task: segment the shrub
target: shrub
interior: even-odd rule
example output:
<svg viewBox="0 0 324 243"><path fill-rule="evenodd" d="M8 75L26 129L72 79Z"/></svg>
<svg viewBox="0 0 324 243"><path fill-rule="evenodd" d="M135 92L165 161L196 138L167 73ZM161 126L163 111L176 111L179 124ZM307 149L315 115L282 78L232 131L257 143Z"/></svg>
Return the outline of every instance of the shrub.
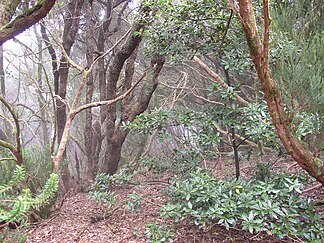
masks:
<svg viewBox="0 0 324 243"><path fill-rule="evenodd" d="M162 155L156 156L153 158L142 158L140 162L143 165L152 169L155 173L160 174L166 171L169 171L176 175L184 175L195 170L200 166L202 160L201 154L196 149L192 148L191 149L181 150L176 149L170 150L167 156Z"/></svg>
<svg viewBox="0 0 324 243"><path fill-rule="evenodd" d="M132 181L133 178L136 172L134 169L132 164L129 164L120 169L116 174L112 175L101 173L97 175L91 187L89 194L90 198L94 199L95 200L104 202L108 203L109 208L110 207L114 206L117 202L115 192L111 191L111 187L116 184L126 184Z"/></svg>
<svg viewBox="0 0 324 243"><path fill-rule="evenodd" d="M201 227L208 227L214 224L224 225L227 229L230 227L237 227L248 231L252 234L262 231L269 231L281 238L286 236L295 237L301 237L314 242L320 242L323 237L323 226L319 215L315 213L314 206L310 199L304 199L300 196L302 185L297 178L290 177L278 176L267 182L254 180L247 181L239 180L227 181L217 180L207 172L203 172L199 171L190 174L188 178L182 181L176 181L169 191L170 202L161 209L162 216L179 220L190 218L192 223Z"/></svg>
<svg viewBox="0 0 324 243"><path fill-rule="evenodd" d="M256 165L255 173L254 174L254 178L255 180L264 181L264 182L268 181L271 175L272 164L266 163L266 164L258 162Z"/></svg>
<svg viewBox="0 0 324 243"><path fill-rule="evenodd" d="M24 164L24 172L25 170L27 180L25 181L26 185L34 191L40 191L44 186L46 182L53 170L53 165L50 158L51 156L50 152L50 148L46 146L44 147L32 146L34 147L27 148L23 150ZM16 169L16 162L13 160L7 160L0 163L0 184L4 184L8 183L11 179L12 172ZM6 158L12 157L8 151L1 151L0 157Z"/></svg>
<svg viewBox="0 0 324 243"><path fill-rule="evenodd" d="M174 234L172 227L170 230L165 224L160 225L156 223L151 223L153 224L147 224L145 233L148 238L148 242L151 243L164 243L173 242L173 238Z"/></svg>
<svg viewBox="0 0 324 243"><path fill-rule="evenodd" d="M129 210L131 212L137 212L141 209L142 199L143 196L142 195L137 193L134 190L134 192L129 194L128 197L128 201L126 205L127 210Z"/></svg>

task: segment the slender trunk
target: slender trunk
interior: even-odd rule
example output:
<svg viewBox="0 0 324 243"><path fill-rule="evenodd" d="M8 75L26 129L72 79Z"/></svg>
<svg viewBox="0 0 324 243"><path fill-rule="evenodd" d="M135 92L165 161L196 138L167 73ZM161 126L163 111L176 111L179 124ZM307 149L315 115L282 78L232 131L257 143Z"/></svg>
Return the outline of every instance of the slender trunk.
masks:
<svg viewBox="0 0 324 243"><path fill-rule="evenodd" d="M53 74L54 94L58 95L59 80L58 61L56 53L54 48L50 41L49 37L48 37L44 23L40 23L40 29L43 40L49 53L51 57L51 61ZM57 137L57 114L56 117L54 120L54 125L55 129L54 130L54 134L51 142L51 146L50 150L52 155L54 153L54 149ZM53 108L55 112L56 115L57 113L56 104L52 94L53 102Z"/></svg>
<svg viewBox="0 0 324 243"><path fill-rule="evenodd" d="M112 15L111 17L112 7L112 1L108 1L106 2L105 15L105 19L99 32L98 39L98 50L99 54L101 54L105 52L105 44L107 40L106 35L109 29L111 23ZM100 100L107 100L107 89L106 76L107 78L106 69L106 60L107 59L103 58L98 61L98 78L99 82ZM101 108L100 106L100 122L102 125L105 121L107 114L107 108L106 106L102 106Z"/></svg>
<svg viewBox="0 0 324 243"><path fill-rule="evenodd" d="M231 127L231 133L232 137L231 140L232 142L232 146L234 154L235 167L236 179L239 179L240 175L240 162L238 152L238 147L236 143L236 137L235 128L233 127Z"/></svg>
<svg viewBox="0 0 324 243"><path fill-rule="evenodd" d="M37 30L35 29L36 36L37 36L38 52L38 58L39 62L37 65L37 72L38 92L38 100L39 108L40 112L42 133L43 137L42 139L42 143L45 147L49 142L48 132L47 125L46 112L45 114L46 106L46 102L44 102L44 98L41 92L43 84L42 79L42 41L40 37L37 34Z"/></svg>
<svg viewBox="0 0 324 243"><path fill-rule="evenodd" d="M76 0L70 2L65 17L64 29L63 34L63 42L62 42L65 54L62 54L58 71L59 73L58 95L62 99L56 99L56 103L57 111L56 115L57 123L57 139L59 146L64 149L63 157L66 158L65 146L60 146L61 142L67 122L73 122L68 120L67 121L66 105L61 101L66 99L67 86L69 75L69 66L68 61L66 56L70 56L73 44L74 46L76 36L79 29L80 18L81 10L84 0ZM65 185L61 187L63 194L69 190L72 184L68 163L64 163L61 169L61 181L59 181Z"/></svg>
<svg viewBox="0 0 324 243"><path fill-rule="evenodd" d="M3 64L4 56L4 52L2 44L0 47L0 82L1 90L1 94L5 99L6 91L5 82L5 78L4 63Z"/></svg>
<svg viewBox="0 0 324 243"><path fill-rule="evenodd" d="M92 125L93 121L92 109L88 109L84 112L86 112L86 116L84 136L84 142L87 159L85 163L83 163L83 170L84 174L82 176L82 180L85 187L89 187L88 183L93 179L94 175L94 156L96 149L97 142L95 144L93 140L94 134L94 130ZM94 45L93 47L94 40L93 38L94 34L93 29L94 31L94 25L92 19L92 8L89 2L86 6L86 49L87 47L86 54L88 68L93 63ZM92 72L88 74L88 79L86 85L86 103L91 103L92 101L94 89L94 76Z"/></svg>

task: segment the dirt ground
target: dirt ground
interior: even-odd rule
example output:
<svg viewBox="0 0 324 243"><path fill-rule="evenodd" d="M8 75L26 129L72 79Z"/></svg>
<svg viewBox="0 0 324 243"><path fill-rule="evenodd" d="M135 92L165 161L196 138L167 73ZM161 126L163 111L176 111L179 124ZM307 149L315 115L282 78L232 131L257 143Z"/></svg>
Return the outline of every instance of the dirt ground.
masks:
<svg viewBox="0 0 324 243"><path fill-rule="evenodd" d="M18 231L11 231L12 240L8 242L22 242L22 233L29 243L39 242L46 243L54 242L58 243L77 242L81 243L100 242L112 242L129 243L134 242L139 243L148 241L145 233L146 225L152 223L159 222L168 225L172 225L171 221L166 221L159 216L159 207L166 202L163 191L168 185L168 178L165 176L157 179L152 177L144 179L148 182L141 187L134 185L129 185L113 189L117 196L117 206L109 211L107 205L95 201L89 198L88 194L82 193L67 197L59 211L54 212L50 217L39 222L31 225L26 229ZM174 242L220 242L297 242L288 238L280 240L276 237L265 232L255 235L236 229L227 230L221 226L215 226L207 230L203 230L189 224L185 221L174 224ZM294 165L290 158L283 158L279 159L268 158L278 170L288 170L292 173L300 173L298 167ZM126 205L129 193L135 192L143 195L141 202L141 206L138 212L131 212L127 209ZM228 177L233 170L231 162L224 163L216 162L212 165L208 161L209 166L213 166L216 176L221 177ZM253 173L254 164L244 162L241 169L243 178L249 178ZM323 188L317 188L307 193L307 195L317 199L324 199L324 192ZM315 184L311 184L306 186L309 188Z"/></svg>

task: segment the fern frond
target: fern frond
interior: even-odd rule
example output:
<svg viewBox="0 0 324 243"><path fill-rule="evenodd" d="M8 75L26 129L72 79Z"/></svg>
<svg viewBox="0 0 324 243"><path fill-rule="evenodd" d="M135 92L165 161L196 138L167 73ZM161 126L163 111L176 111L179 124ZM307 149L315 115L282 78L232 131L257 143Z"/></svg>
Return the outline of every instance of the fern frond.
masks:
<svg viewBox="0 0 324 243"><path fill-rule="evenodd" d="M33 208L37 208L41 206L46 203L55 196L56 190L57 192L59 179L58 174L52 173L47 181L41 194L40 194L29 202L33 204Z"/></svg>
<svg viewBox="0 0 324 243"><path fill-rule="evenodd" d="M14 171L13 170L13 175L11 180L6 184L4 185L0 185L0 197L2 197L5 193L6 192L11 190L16 186L20 184L25 178L25 169L22 167L17 165Z"/></svg>
<svg viewBox="0 0 324 243"><path fill-rule="evenodd" d="M30 210L31 206L28 202L31 198L31 194L29 189L24 189L23 192L23 194L18 196L11 204L12 204L12 206L11 210L1 211L0 214L0 218L1 220L5 220L6 222L10 222L21 219L26 213Z"/></svg>
<svg viewBox="0 0 324 243"><path fill-rule="evenodd" d="M57 174L53 173L47 181L41 194L40 194L34 199L31 194L30 189L24 189L22 193L18 196L13 199L7 200L0 200L1 204L0 209L0 220L5 220L3 221L10 222L22 219L31 209L40 207L46 203L52 198L54 197L58 187L58 183L59 179ZM8 185L16 185L12 181L18 182L21 177L24 173L23 174L20 166L19 171L15 172L16 177L11 180L6 186L3 186L3 188L9 188Z"/></svg>

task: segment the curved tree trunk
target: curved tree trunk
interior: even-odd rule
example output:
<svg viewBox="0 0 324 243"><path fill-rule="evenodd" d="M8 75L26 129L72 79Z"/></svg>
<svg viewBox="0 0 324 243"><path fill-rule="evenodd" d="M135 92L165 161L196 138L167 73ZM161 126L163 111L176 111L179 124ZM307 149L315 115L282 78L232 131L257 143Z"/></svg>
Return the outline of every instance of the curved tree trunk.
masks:
<svg viewBox="0 0 324 243"><path fill-rule="evenodd" d="M285 148L298 164L320 183L324 184L324 163L320 159L316 157L302 145L294 133L291 128L292 117L284 111L284 105L282 101L278 90L274 81L271 76L268 59L269 45L270 24L271 20L269 14L269 5L268 0L264 0L264 39L262 44L257 29L254 11L253 9L252 0L239 0L239 17L241 18L241 22L248 44L253 62L255 66L259 80L260 80L263 88L265 101L266 100L273 123L282 142Z"/></svg>

